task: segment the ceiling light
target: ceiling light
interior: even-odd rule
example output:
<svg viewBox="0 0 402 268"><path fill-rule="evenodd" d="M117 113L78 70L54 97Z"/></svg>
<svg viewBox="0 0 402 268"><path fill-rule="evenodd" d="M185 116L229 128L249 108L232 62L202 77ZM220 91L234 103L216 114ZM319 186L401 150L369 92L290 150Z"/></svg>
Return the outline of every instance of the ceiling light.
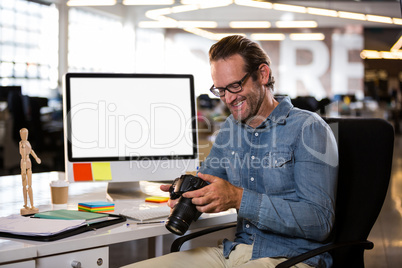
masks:
<svg viewBox="0 0 402 268"><path fill-rule="evenodd" d="M116 0L70 0L67 2L67 6L111 6L116 4Z"/></svg>
<svg viewBox="0 0 402 268"><path fill-rule="evenodd" d="M380 51L381 55L383 59L402 59L402 53L398 53L397 51L393 52L394 51Z"/></svg>
<svg viewBox="0 0 402 268"><path fill-rule="evenodd" d="M290 39L293 40L310 40L308 41L315 40L323 40L325 39L325 35L321 33L293 33L291 34L290 35Z"/></svg>
<svg viewBox="0 0 402 268"><path fill-rule="evenodd" d="M240 5L246 6L259 8L272 9L272 3L266 2L258 2L250 0L234 0L235 4Z"/></svg>
<svg viewBox="0 0 402 268"><path fill-rule="evenodd" d="M340 18L352 19L359 20L366 20L366 18L365 14L360 13L348 12L343 11L339 11L338 14Z"/></svg>
<svg viewBox="0 0 402 268"><path fill-rule="evenodd" d="M374 50L364 50L360 53L360 57L363 59L381 59L381 56L379 52Z"/></svg>
<svg viewBox="0 0 402 268"><path fill-rule="evenodd" d="M376 22L384 23L388 23L392 24L393 21L392 21L391 17L384 16L370 15L369 14L367 15L366 16L367 21Z"/></svg>
<svg viewBox="0 0 402 268"><path fill-rule="evenodd" d="M364 50L360 53L360 57L363 59L396 59L401 60L402 58L402 51L384 51L368 50Z"/></svg>
<svg viewBox="0 0 402 268"><path fill-rule="evenodd" d="M241 33L214 33L204 30L195 27L193 28L183 28L183 30L194 34L199 36L207 38L213 40L219 40L227 36L237 34L235 35L240 35L245 36L245 34Z"/></svg>
<svg viewBox="0 0 402 268"><path fill-rule="evenodd" d="M122 3L124 5L172 5L176 2L173 0L123 0Z"/></svg>
<svg viewBox="0 0 402 268"><path fill-rule="evenodd" d="M261 34L251 34L251 38L255 40L262 41L280 41L285 39L285 35L281 33L263 33Z"/></svg>
<svg viewBox="0 0 402 268"><path fill-rule="evenodd" d="M306 7L300 6L291 5L283 4L279 4L275 3L274 5L273 3L273 9L277 10L293 12L304 13L306 13Z"/></svg>
<svg viewBox="0 0 402 268"><path fill-rule="evenodd" d="M183 28L195 28L193 27L200 28L216 28L218 24L214 21L178 21L178 27Z"/></svg>
<svg viewBox="0 0 402 268"><path fill-rule="evenodd" d="M274 24L279 28L315 28L318 26L316 21L278 21Z"/></svg>
<svg viewBox="0 0 402 268"><path fill-rule="evenodd" d="M202 2L214 2L211 0L181 0L180 3L184 5L195 4L202 4ZM215 0L218 2L221 0Z"/></svg>
<svg viewBox="0 0 402 268"><path fill-rule="evenodd" d="M390 50L393 51L398 51L402 46L402 35L401 35L397 42L392 46Z"/></svg>
<svg viewBox="0 0 402 268"><path fill-rule="evenodd" d="M233 0L181 0L181 4L186 5L195 5L193 4L199 5L199 7L203 9L208 8L218 7L227 6L233 3Z"/></svg>
<svg viewBox="0 0 402 268"><path fill-rule="evenodd" d="M380 51L381 55L383 59L397 59L401 60L402 58L402 51Z"/></svg>
<svg viewBox="0 0 402 268"><path fill-rule="evenodd" d="M229 23L229 26L232 28L267 28L271 27L271 23L267 21L233 21Z"/></svg>
<svg viewBox="0 0 402 268"><path fill-rule="evenodd" d="M393 23L398 25L402 25L402 19L398 18L393 18Z"/></svg>
<svg viewBox="0 0 402 268"><path fill-rule="evenodd" d="M213 40L218 40L216 39L215 38L215 34L211 32L197 28L184 28L182 29L188 32L205 38Z"/></svg>
<svg viewBox="0 0 402 268"><path fill-rule="evenodd" d="M158 20L165 15L171 14L171 9L169 8L161 8L163 9L159 9L149 10L145 12L145 16L150 19Z"/></svg>
<svg viewBox="0 0 402 268"><path fill-rule="evenodd" d="M315 15L320 15L324 16L337 17L338 15L337 11L335 10L325 9L309 7L307 9L307 13Z"/></svg>

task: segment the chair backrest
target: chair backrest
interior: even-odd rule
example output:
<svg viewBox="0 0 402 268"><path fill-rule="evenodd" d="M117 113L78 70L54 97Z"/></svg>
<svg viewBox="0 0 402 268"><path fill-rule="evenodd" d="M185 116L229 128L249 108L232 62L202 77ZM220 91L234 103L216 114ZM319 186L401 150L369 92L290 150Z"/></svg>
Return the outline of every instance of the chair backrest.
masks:
<svg viewBox="0 0 402 268"><path fill-rule="evenodd" d="M337 139L339 152L339 166L335 221L335 226L333 236L334 242L362 241L366 240L381 210L387 191L391 173L394 141L394 129L387 121L380 119L334 118L325 119L332 129ZM351 247L344 250L338 250L330 252L334 260L334 267L364 267L363 250L356 247Z"/></svg>

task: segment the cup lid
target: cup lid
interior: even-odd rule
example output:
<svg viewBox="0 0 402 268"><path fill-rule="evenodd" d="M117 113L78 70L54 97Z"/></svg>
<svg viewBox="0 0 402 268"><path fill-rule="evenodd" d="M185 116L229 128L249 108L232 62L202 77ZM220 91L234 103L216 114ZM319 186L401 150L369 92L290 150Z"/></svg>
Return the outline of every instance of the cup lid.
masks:
<svg viewBox="0 0 402 268"><path fill-rule="evenodd" d="M56 181L51 181L50 186L55 187L65 187L69 185L69 182L65 180L54 180Z"/></svg>

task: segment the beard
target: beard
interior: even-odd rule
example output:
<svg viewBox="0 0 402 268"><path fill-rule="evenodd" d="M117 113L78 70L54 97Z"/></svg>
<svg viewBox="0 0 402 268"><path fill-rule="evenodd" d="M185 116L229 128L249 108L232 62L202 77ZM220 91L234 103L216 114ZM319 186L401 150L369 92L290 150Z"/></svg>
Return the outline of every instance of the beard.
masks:
<svg viewBox="0 0 402 268"><path fill-rule="evenodd" d="M261 119L265 120L265 118L261 118L258 114L265 96L265 92L264 88L260 88L253 82L253 87L250 92L243 96L239 95L232 103L226 105L230 111L236 121L240 122L244 124L250 125L250 123L256 119Z"/></svg>

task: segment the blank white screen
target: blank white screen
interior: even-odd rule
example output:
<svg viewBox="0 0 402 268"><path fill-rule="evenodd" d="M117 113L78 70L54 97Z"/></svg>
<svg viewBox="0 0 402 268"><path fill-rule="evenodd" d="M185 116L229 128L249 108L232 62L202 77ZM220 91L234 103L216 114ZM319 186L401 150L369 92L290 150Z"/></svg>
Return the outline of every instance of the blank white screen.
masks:
<svg viewBox="0 0 402 268"><path fill-rule="evenodd" d="M192 119L191 103L190 78L175 78L105 77L70 77L70 84L71 148L73 158L116 157L136 157L193 155Z"/></svg>

